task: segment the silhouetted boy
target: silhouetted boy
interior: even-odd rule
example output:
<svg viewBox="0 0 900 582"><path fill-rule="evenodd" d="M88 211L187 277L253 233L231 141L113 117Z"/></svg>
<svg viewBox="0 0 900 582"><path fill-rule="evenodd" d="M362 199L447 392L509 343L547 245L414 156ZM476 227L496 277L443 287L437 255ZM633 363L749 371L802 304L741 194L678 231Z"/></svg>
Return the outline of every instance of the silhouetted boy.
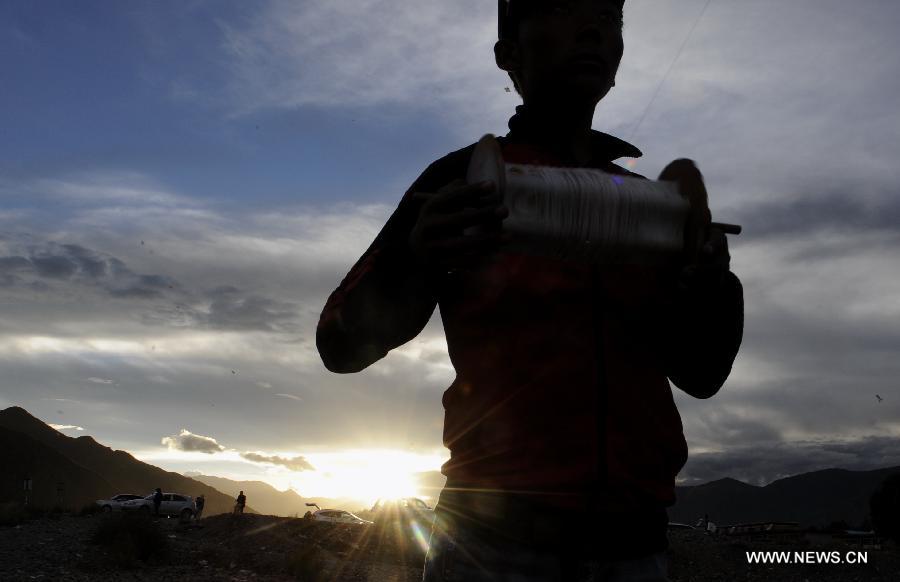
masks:
<svg viewBox="0 0 900 582"><path fill-rule="evenodd" d="M492 185L466 185L463 180L474 145L432 163L407 192L379 235L327 301L317 329L317 346L327 369L340 373L359 372L420 333L438 304L456 377L442 397L445 410L444 441L452 456L442 469L448 480L436 508L437 517L425 568L425 581L665 580L666 508L674 502L674 479L688 455L669 381L698 399L714 395L728 377L742 337L743 305L741 283L731 271L724 232L704 227L698 252L687 252L681 263L664 267L599 265L519 254L505 250L498 224L508 214ZM499 139L505 160L516 163L597 168L616 174L630 174L612 160L642 155L634 145L591 129L595 106L612 88L623 51L621 0L500 0L500 38L495 47L496 64L510 75L524 102L509 121L510 134ZM678 181L708 226L709 216L701 174L690 161L680 160L666 168L660 178ZM481 225L480 234L463 235L464 229Z"/></svg>
<svg viewBox="0 0 900 582"><path fill-rule="evenodd" d="M246 503L246 497L243 491L240 491L238 496L236 497L234 509L234 514L242 514L244 510Z"/></svg>
<svg viewBox="0 0 900 582"><path fill-rule="evenodd" d="M201 519L205 505L205 498L203 494L201 494L196 498L195 503L196 508L195 519L197 520Z"/></svg>
<svg viewBox="0 0 900 582"><path fill-rule="evenodd" d="M154 516L159 516L160 512L160 507L163 500L163 494L160 488L156 488L153 498L154 512Z"/></svg>

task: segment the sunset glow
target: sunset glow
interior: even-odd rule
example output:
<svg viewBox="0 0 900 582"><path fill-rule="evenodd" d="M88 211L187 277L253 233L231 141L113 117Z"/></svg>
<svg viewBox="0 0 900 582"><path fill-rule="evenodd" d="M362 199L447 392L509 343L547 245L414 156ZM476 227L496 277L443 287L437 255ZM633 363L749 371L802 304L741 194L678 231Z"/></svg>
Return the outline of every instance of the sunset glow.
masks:
<svg viewBox="0 0 900 582"><path fill-rule="evenodd" d="M358 449L313 453L303 455L316 470L294 471L281 466L253 463L243 459L237 451L230 450L209 454L160 448L137 452L135 456L141 460L179 472L196 471L205 474L219 475L236 480L261 480L280 490L292 489L304 497L322 497L352 500L365 507L371 507L377 500L415 496L425 499L433 499L437 492L420 488L416 474L439 470L447 456L436 453L426 454L387 449ZM271 454L286 458L297 457L297 452L278 451Z"/></svg>
<svg viewBox="0 0 900 582"><path fill-rule="evenodd" d="M313 472L293 473L292 487L304 496L324 496L336 498L350 497L371 506L378 498L394 498L411 496L428 497L428 493L419 490L415 477L416 473L439 470L441 464L445 459L437 455L422 455L403 451L376 449L367 450L362 449L339 452L307 455L310 462L320 470Z"/></svg>

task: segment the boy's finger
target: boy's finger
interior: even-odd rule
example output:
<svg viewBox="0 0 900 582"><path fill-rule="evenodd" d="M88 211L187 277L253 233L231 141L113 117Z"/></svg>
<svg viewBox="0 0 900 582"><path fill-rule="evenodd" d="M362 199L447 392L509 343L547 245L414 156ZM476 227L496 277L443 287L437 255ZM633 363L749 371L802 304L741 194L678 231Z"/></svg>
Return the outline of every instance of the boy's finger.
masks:
<svg viewBox="0 0 900 582"><path fill-rule="evenodd" d="M439 193L434 203L434 208L441 210L454 207L462 207L482 199L486 199L498 196L495 192L495 186L491 183L479 183L481 184L465 185L454 189Z"/></svg>
<svg viewBox="0 0 900 582"><path fill-rule="evenodd" d="M441 193L448 191L457 189L468 184L463 178L458 178L440 187L436 192Z"/></svg>
<svg viewBox="0 0 900 582"><path fill-rule="evenodd" d="M462 208L466 206L485 206L491 204L498 204L501 200L500 194L495 192L493 186L475 185L470 185L462 183L451 188L445 187L436 192L412 192L408 195L412 200L422 204L427 203L434 210L443 211L455 207Z"/></svg>
<svg viewBox="0 0 900 582"><path fill-rule="evenodd" d="M432 193L424 192L412 191L414 192L410 192L409 196L412 200L421 201L430 199L436 195L436 193Z"/></svg>
<svg viewBox="0 0 900 582"><path fill-rule="evenodd" d="M719 266L723 265L727 267L730 263L730 254L728 248L727 237L722 229L715 227L711 227L706 240L701 248L700 257L700 262L707 265Z"/></svg>
<svg viewBox="0 0 900 582"><path fill-rule="evenodd" d="M492 250L498 248L505 238L497 233L487 233L489 234L469 235L455 237L433 242L428 245L429 253L436 258L446 260L456 257L462 254L478 251L483 251Z"/></svg>
<svg viewBox="0 0 900 582"><path fill-rule="evenodd" d="M508 216L508 210L503 206L489 206L489 207L477 209L465 209L461 211L450 214L439 215L433 218L429 223L429 230L448 230L453 231L467 228L468 227L488 224L502 220Z"/></svg>

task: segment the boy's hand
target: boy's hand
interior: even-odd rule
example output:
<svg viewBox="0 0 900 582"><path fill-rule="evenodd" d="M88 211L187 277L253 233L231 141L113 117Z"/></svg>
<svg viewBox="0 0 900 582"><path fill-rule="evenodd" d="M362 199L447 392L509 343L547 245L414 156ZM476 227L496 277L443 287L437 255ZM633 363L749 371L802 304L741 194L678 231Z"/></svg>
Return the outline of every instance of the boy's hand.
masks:
<svg viewBox="0 0 900 582"><path fill-rule="evenodd" d="M700 297L714 293L721 287L730 268L730 254L728 248L727 238L723 230L717 227L708 227L707 235L698 253L696 262L689 264L682 268L678 281L678 290Z"/></svg>
<svg viewBox="0 0 900 582"><path fill-rule="evenodd" d="M470 267L478 260L507 240L507 236L500 231L500 223L509 213L503 205L500 195L496 193L494 183L467 185L464 180L458 179L441 188L435 193L413 193L414 198L423 202L418 219L410 234L408 242L413 255L427 268L445 271ZM484 226L476 233L464 234L466 228Z"/></svg>
<svg viewBox="0 0 900 582"><path fill-rule="evenodd" d="M730 257L726 235L721 228L711 225L711 215L708 204L708 197L702 175L692 160L678 159L669 164L659 176L659 180L678 182L680 193L689 201L691 208L685 231L685 239L684 266L679 274L677 286L679 290L698 297L714 293L722 284L730 267Z"/></svg>

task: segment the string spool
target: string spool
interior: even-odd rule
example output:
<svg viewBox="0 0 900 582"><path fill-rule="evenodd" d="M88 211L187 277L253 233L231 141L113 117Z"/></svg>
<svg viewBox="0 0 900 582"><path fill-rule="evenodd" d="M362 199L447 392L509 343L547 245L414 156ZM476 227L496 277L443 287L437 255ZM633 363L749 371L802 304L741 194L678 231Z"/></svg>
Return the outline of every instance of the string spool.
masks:
<svg viewBox="0 0 900 582"><path fill-rule="evenodd" d="M597 169L540 166L504 162L499 144L493 135L487 134L478 143L471 158L467 173L467 183L472 184L487 181L494 182L510 214L503 222L503 230L511 234L510 250L526 253L607 264L661 263L676 260L685 253L685 230L691 215L691 205L679 191L677 182L655 181L610 174ZM734 235L740 232L740 226L715 224Z"/></svg>

